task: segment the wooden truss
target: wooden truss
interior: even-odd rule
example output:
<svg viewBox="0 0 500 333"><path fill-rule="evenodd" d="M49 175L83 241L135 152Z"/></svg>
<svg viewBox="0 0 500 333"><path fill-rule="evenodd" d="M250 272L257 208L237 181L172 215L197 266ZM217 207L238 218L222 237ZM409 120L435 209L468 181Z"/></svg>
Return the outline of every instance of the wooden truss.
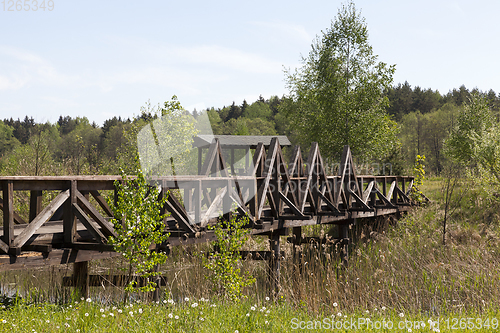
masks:
<svg viewBox="0 0 500 333"><path fill-rule="evenodd" d="M413 185L413 177L365 175L358 175L348 146L344 147L337 175L330 175L324 163L317 142L310 146L307 161L303 159L301 148L297 146L293 150L290 163L286 163L278 138L273 138L267 151L262 143L257 146L253 154L253 162L244 175L230 175L218 140L213 141L206 155L199 175L158 177L153 180L162 185L162 196L169 195L163 210L170 216L165 221L165 232L170 232L169 245L175 245L184 242L200 242L209 240L214 235L206 227L234 213L248 216L250 222L247 226L255 234L279 230L288 227L320 223L342 223L356 217L368 217L398 212L412 204L408 195ZM115 234L110 220L114 215L102 195L103 191L115 191L114 182L122 178L118 176L66 176L62 177L0 177L0 188L2 195L0 207L3 212L3 225L0 242L0 252L16 257L24 251L38 251L46 254L56 249L67 249L99 252L114 251L106 240ZM29 191L30 202L28 215L14 211L14 191ZM43 207L43 195L48 191L57 191L52 200Z"/></svg>

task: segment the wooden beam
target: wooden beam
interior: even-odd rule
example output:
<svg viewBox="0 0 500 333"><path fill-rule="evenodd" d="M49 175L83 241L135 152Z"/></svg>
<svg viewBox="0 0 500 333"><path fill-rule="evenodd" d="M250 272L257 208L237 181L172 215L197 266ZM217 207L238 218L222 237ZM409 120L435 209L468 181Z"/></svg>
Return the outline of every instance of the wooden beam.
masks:
<svg viewBox="0 0 500 333"><path fill-rule="evenodd" d="M69 197L67 198L64 210L63 224L64 242L69 245L75 241L76 235L76 218L73 212L72 205L78 200L76 195L78 191L77 188L77 180L69 180Z"/></svg>
<svg viewBox="0 0 500 333"><path fill-rule="evenodd" d="M228 187L225 187L218 191L218 192L215 198L209 208L208 208L200 222L200 227L205 227L208 223L210 217L220 205L225 194L226 194L227 188Z"/></svg>
<svg viewBox="0 0 500 333"><path fill-rule="evenodd" d="M12 180L8 180L3 182L3 199L4 203L3 208L3 240L6 245L10 247L14 240L14 212L13 205L14 185Z"/></svg>
<svg viewBox="0 0 500 333"><path fill-rule="evenodd" d="M375 181L370 181L370 182L367 187L363 193L362 201L366 204L370 196L370 194L375 184Z"/></svg>
<svg viewBox="0 0 500 333"><path fill-rule="evenodd" d="M26 242L44 223L48 221L58 208L65 203L70 196L70 190L66 190L66 191L59 193L54 200L41 211L37 216L15 239L13 243L12 242L13 247L22 247Z"/></svg>
<svg viewBox="0 0 500 333"><path fill-rule="evenodd" d="M75 214L79 220L99 243L106 243L107 239L98 229L94 227L91 220L90 220L82 209L75 203L73 205L73 210Z"/></svg>
<svg viewBox="0 0 500 333"><path fill-rule="evenodd" d="M97 222L102 229L102 231L106 237L112 236L113 237L118 237L111 223L105 220L102 216L78 190L76 196L78 202L85 212L90 215L95 222Z"/></svg>
<svg viewBox="0 0 500 333"><path fill-rule="evenodd" d="M113 213L111 209L104 198L98 191L99 190L91 190L90 192L100 206L108 216L113 217Z"/></svg>

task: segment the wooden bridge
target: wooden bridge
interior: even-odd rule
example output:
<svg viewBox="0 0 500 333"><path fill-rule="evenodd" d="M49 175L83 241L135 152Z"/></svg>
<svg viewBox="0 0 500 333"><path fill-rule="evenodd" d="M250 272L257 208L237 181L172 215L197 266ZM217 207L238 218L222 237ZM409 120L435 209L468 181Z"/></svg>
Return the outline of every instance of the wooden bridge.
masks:
<svg viewBox="0 0 500 333"><path fill-rule="evenodd" d="M280 237L292 233L291 241L297 246L307 241L301 234L301 228L308 225L327 224L339 224L339 241L347 246L349 239L348 228L358 218L370 218L383 215L398 214L409 209L412 203L408 196L413 186L413 177L357 175L349 147L344 148L337 175L333 176L327 174L317 143L312 143L307 160L303 159L300 147L295 147L290 163L285 162L278 138L273 138L267 148L261 143L256 146L251 169L244 175L230 175L224 160L220 143L216 140L210 145L199 175L158 177L153 179L162 185L162 194L175 189L179 195L169 195L164 210L170 214L165 221L165 232L171 233L167 243L157 245L159 250L182 244L206 242L214 239L214 233L206 227L219 221L221 211L227 214L232 211L250 217L248 227L252 234L270 237L270 252L250 252L245 254L270 260L275 272L279 275ZM120 176L53 176L33 177L9 176L0 178L0 187L2 194L3 226L0 230L0 270L19 269L36 266L72 263L86 263L90 260L114 256L113 247L107 243L107 238L115 234L110 220L113 214L104 197L107 191L116 191L114 182L122 180ZM24 218L13 208L21 190L29 194L29 203L19 204L30 212Z"/></svg>

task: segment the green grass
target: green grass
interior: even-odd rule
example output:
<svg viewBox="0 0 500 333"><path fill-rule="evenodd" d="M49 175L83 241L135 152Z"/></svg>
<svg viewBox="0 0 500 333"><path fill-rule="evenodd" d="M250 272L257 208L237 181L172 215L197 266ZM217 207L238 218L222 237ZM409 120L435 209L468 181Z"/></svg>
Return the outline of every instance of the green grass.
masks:
<svg viewBox="0 0 500 333"><path fill-rule="evenodd" d="M401 332L432 332L429 320L440 325L434 324L442 332L472 331L481 332L489 332L499 327L500 311L472 312L455 312L440 316L423 313L410 314L383 307L349 312L344 312L342 304L332 303L329 311L313 315L304 307L294 307L283 300L277 302L267 301L255 303L248 300L238 303L213 302L203 299L176 302L167 300L157 303L144 304L139 302L125 305L104 305L84 300L63 305L43 304L26 304L20 303L0 310L0 332L256 332L333 331L346 332L352 331ZM491 326L479 329L481 324Z"/></svg>

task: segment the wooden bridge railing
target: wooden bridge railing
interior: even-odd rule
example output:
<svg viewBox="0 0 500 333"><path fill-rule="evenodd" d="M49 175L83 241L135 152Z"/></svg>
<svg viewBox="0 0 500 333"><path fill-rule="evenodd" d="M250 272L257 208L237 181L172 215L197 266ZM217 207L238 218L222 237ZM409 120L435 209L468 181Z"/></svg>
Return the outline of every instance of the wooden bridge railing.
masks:
<svg viewBox="0 0 500 333"><path fill-rule="evenodd" d="M398 212L406 209L412 203L408 196L413 184L413 177L357 175L349 147L344 148L338 173L334 176L327 174L317 143L312 144L307 160L303 160L300 147L295 147L290 164L285 162L278 139L274 138L267 151L261 143L255 150L252 167L245 176L230 176L219 143L216 139L210 147L199 176L178 176L156 177L151 180L162 186L162 196L168 191L176 190L176 195L170 195L164 208L170 215L165 221L165 231L171 233L168 243L174 245L187 241L200 242L209 240L214 235L207 230L207 224L217 223L219 216L235 211L248 216L251 222L247 227L255 234L264 233L311 224L328 223L345 223L357 217L370 217ZM2 237L0 241L0 253L8 254L11 265L25 256L25 251L37 251L49 258L57 252L56 258L66 258L66 263L100 257L98 253L113 251L107 240L114 232L110 219L113 214L104 197L104 191L115 191L114 181L122 181L120 176L10 177L0 177L1 202L3 220ZM14 208L15 191L29 191L29 217L27 221ZM51 201L43 208L43 195L54 190ZM88 254L83 258L77 258L83 253ZM5 262L0 261L0 270Z"/></svg>

